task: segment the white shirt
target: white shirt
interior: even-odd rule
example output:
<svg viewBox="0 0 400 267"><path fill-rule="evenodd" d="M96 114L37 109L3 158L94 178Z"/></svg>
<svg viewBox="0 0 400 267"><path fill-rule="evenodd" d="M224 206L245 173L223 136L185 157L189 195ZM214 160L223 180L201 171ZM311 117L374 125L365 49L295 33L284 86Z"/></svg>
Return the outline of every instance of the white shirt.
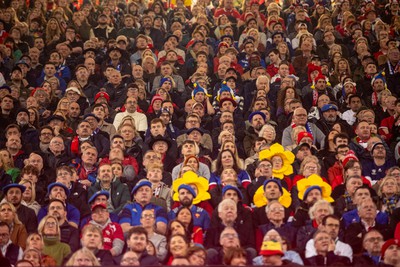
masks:
<svg viewBox="0 0 400 267"><path fill-rule="evenodd" d="M337 239L335 243L336 243L334 254L338 256L342 256L347 257L352 261L353 253L351 246L345 243L344 243ZM311 239L307 242L306 246L305 257L308 258L318 255L317 254L314 244L314 241L315 240Z"/></svg>
<svg viewBox="0 0 400 267"><path fill-rule="evenodd" d="M342 114L342 119L348 121L346 122L350 125L353 125L355 123L356 119L355 115L356 113L350 109L346 111Z"/></svg>
<svg viewBox="0 0 400 267"><path fill-rule="evenodd" d="M9 240L6 245L2 246L1 247L2 256L3 254L5 258L8 246L12 243L10 239ZM19 251L17 260L21 260L23 256L23 252L22 248L19 247Z"/></svg>
<svg viewBox="0 0 400 267"><path fill-rule="evenodd" d="M129 116L133 118L135 122L135 126L137 131L144 132L146 132L148 127L147 121L147 117L142 113L136 112L132 113L128 113L127 111L123 112L116 114L113 124L116 130L119 126L122 120L125 116Z"/></svg>

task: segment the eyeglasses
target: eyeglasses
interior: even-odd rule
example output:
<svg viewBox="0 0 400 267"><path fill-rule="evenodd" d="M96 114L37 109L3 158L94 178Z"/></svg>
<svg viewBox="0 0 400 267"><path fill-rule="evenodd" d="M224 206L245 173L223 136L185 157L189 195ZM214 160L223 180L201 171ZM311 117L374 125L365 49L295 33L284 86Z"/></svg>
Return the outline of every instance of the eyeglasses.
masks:
<svg viewBox="0 0 400 267"><path fill-rule="evenodd" d="M278 208L278 207L274 208L273 208L268 211L275 212L283 212L284 210L284 208L282 207Z"/></svg>
<svg viewBox="0 0 400 267"><path fill-rule="evenodd" d="M47 136L51 136L54 135L50 132L51 133L46 132L42 132L41 135Z"/></svg>
<svg viewBox="0 0 400 267"><path fill-rule="evenodd" d="M383 238L381 237L371 237L364 240L367 242L373 242L371 243L378 242L382 242L383 240Z"/></svg>
<svg viewBox="0 0 400 267"><path fill-rule="evenodd" d="M260 163L259 168L263 168L270 169L272 168L272 165L270 164L261 164Z"/></svg>
<svg viewBox="0 0 400 267"><path fill-rule="evenodd" d="M222 238L231 238L229 239L234 238L238 238L238 234L230 233L226 233L222 235Z"/></svg>
<svg viewBox="0 0 400 267"><path fill-rule="evenodd" d="M50 226L51 227L56 226L56 222L46 222L45 224L46 226Z"/></svg>
<svg viewBox="0 0 400 267"><path fill-rule="evenodd" d="M160 159L157 155L153 155L153 156L148 155L144 157L146 158L144 159Z"/></svg>
<svg viewBox="0 0 400 267"><path fill-rule="evenodd" d="M125 258L120 262L133 263L139 262L138 258Z"/></svg>
<svg viewBox="0 0 400 267"><path fill-rule="evenodd" d="M0 234L1 239L2 238L6 238L9 237L9 233L4 233Z"/></svg>
<svg viewBox="0 0 400 267"><path fill-rule="evenodd" d="M142 216L140 217L145 218L152 218L156 217L152 214L142 214Z"/></svg>

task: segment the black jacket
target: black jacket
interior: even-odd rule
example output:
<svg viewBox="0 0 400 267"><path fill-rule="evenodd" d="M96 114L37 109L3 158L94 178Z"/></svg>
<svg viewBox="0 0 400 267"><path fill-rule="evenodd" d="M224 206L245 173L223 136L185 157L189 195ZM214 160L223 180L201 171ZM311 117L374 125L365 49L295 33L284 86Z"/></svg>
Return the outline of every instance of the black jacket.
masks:
<svg viewBox="0 0 400 267"><path fill-rule="evenodd" d="M350 266L351 264L350 259L346 257L342 256L335 255L333 251L331 251L327 253L326 257L325 257L321 255L317 255L310 258L306 258L305 263L305 265L318 266L341 266L345 265L346 266Z"/></svg>

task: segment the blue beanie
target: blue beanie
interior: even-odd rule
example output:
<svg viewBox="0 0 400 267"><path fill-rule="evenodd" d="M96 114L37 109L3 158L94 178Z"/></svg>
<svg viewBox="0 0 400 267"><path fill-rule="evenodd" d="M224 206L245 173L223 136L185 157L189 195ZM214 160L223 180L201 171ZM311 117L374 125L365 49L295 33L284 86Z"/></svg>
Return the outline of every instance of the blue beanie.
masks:
<svg viewBox="0 0 400 267"><path fill-rule="evenodd" d="M161 77L160 83L160 87L165 83L163 82L169 81L171 84L172 86L173 83L171 79L172 78L166 77L162 78Z"/></svg>
<svg viewBox="0 0 400 267"><path fill-rule="evenodd" d="M238 187L230 185L227 185L223 187L222 191L222 195L223 195L227 192L225 191L232 190L236 191L238 195L240 200L244 199L243 198L243 195L241 191L240 191Z"/></svg>
<svg viewBox="0 0 400 267"><path fill-rule="evenodd" d="M148 187L152 188L152 186L151 182L146 180L141 180L143 181L139 181L133 189L131 193L132 194L134 195L138 189L144 186L148 186Z"/></svg>
<svg viewBox="0 0 400 267"><path fill-rule="evenodd" d="M265 188L268 183L273 182L277 184L281 193L283 194L283 190L282 188L281 181L277 179L273 178L271 179L267 179L263 184L263 188L265 192Z"/></svg>
<svg viewBox="0 0 400 267"><path fill-rule="evenodd" d="M321 192L322 195L322 188L319 186L313 185L315 186L312 186L308 187L304 193L303 198L304 201L307 197L307 196L312 190L317 189Z"/></svg>
<svg viewBox="0 0 400 267"><path fill-rule="evenodd" d="M178 193L181 189L185 189L189 191L193 196L193 198L196 198L197 195L193 189L193 188L186 184L183 184L179 186L178 189Z"/></svg>

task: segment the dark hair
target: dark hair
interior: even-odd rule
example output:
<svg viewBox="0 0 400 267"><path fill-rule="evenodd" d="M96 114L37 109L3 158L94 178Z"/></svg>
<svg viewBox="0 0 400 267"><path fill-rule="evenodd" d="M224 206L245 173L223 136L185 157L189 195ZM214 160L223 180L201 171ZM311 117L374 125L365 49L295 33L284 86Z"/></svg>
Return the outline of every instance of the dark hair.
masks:
<svg viewBox="0 0 400 267"><path fill-rule="evenodd" d="M148 234L145 228L141 226L135 226L131 228L128 232L126 238L126 240L128 240L132 237L131 236L135 234L140 235L145 235L146 237L146 243L148 239Z"/></svg>
<svg viewBox="0 0 400 267"><path fill-rule="evenodd" d="M337 153L339 149L345 148L349 148L350 150L350 147L348 145L342 144L338 146L337 146L335 150L336 152Z"/></svg>
<svg viewBox="0 0 400 267"><path fill-rule="evenodd" d="M273 49L267 52L269 53L267 53L268 55L273 52L274 53L278 55L279 55L279 50L275 48Z"/></svg>
<svg viewBox="0 0 400 267"><path fill-rule="evenodd" d="M37 176L35 177L39 177L39 170L34 166L29 164L25 166L24 166L22 170L21 169L20 177L22 178L24 174L32 174Z"/></svg>
<svg viewBox="0 0 400 267"><path fill-rule="evenodd" d="M56 168L56 173L61 170L64 170L67 171L72 177L73 173L72 168L66 165L62 165L64 166L60 166Z"/></svg>
<svg viewBox="0 0 400 267"><path fill-rule="evenodd" d="M331 214L326 216L322 219L322 225L324 225L325 227L327 219L331 218L332 219L336 220L340 222L340 218L339 218L335 215Z"/></svg>
<svg viewBox="0 0 400 267"><path fill-rule="evenodd" d="M215 172L217 176L220 176L222 173L224 169L222 165L222 155L225 151L226 152L230 153L233 159L234 163L233 167L231 168L235 170L238 175L240 171L241 171L238 166L238 164L236 160L236 158L232 151L228 149L223 149L225 150L220 151L217 158L216 163L216 170Z"/></svg>
<svg viewBox="0 0 400 267"><path fill-rule="evenodd" d="M9 224L5 222L1 222L0 220L0 227L6 226L8 229L10 233L11 229L11 228Z"/></svg>
<svg viewBox="0 0 400 267"><path fill-rule="evenodd" d="M180 224L181 224L181 225L185 231L186 238L189 240L191 239L191 233L187 232L189 231L187 230L182 222L176 219L172 220L168 223L167 229L166 238L169 241L172 236L172 232L171 227L172 223L176 222Z"/></svg>
<svg viewBox="0 0 400 267"><path fill-rule="evenodd" d="M347 133L341 132L337 134L336 134L333 139L333 143L336 144L336 141L338 138L345 139L348 141L349 141L349 137Z"/></svg>
<svg viewBox="0 0 400 267"><path fill-rule="evenodd" d="M51 199L48 206L49 208L50 206L53 202L57 202L61 203L65 211L67 210L66 205L62 200L58 199Z"/></svg>
<svg viewBox="0 0 400 267"><path fill-rule="evenodd" d="M231 265L232 260L235 258L246 258L246 262L247 260L247 252L241 247L231 247L224 255L223 260L223 264L226 265Z"/></svg>
<svg viewBox="0 0 400 267"><path fill-rule="evenodd" d="M53 128L47 125L43 126L40 128L39 134L40 133L45 129L47 129L51 131L53 136L54 136L54 132Z"/></svg>
<svg viewBox="0 0 400 267"><path fill-rule="evenodd" d="M190 208L189 207L181 206L176 213L176 218L178 218L178 214L179 215L181 211L185 210L185 209L189 211L191 215L191 221L186 229L188 232L189 233L193 233L194 222L193 218L193 214Z"/></svg>
<svg viewBox="0 0 400 267"><path fill-rule="evenodd" d="M19 260L15 263L14 267L15 266L16 267L20 266L18 265L24 263L28 263L33 267L34 267L33 263L30 261L23 259Z"/></svg>

